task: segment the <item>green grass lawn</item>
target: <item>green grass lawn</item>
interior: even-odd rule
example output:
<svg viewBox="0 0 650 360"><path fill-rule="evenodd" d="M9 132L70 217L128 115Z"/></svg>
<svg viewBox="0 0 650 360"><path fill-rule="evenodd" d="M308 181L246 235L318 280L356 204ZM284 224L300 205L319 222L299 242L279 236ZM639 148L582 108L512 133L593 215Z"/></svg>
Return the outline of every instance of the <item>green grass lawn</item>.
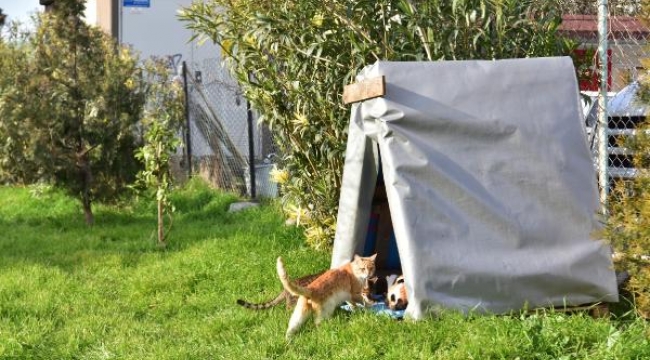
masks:
<svg viewBox="0 0 650 360"><path fill-rule="evenodd" d="M155 205L135 198L118 206L95 206L96 225L88 229L77 201L47 189L0 187L0 359L423 359L650 359L650 329L647 322L629 315L614 316L610 319L593 319L584 314L568 315L554 313L520 316L462 316L454 313L444 314L439 318L416 322L395 320L362 312L348 313L341 311L317 328L309 322L291 343L283 339L290 313L282 306L266 311L252 311L236 305L237 298L259 301L275 295L281 287L275 273L275 258L282 254L291 275L301 275L327 268L330 255L305 248L300 229L283 226L283 220L272 204L230 215L228 205L237 199L195 183L175 194L173 199L177 208L167 250L158 250L155 244Z"/></svg>

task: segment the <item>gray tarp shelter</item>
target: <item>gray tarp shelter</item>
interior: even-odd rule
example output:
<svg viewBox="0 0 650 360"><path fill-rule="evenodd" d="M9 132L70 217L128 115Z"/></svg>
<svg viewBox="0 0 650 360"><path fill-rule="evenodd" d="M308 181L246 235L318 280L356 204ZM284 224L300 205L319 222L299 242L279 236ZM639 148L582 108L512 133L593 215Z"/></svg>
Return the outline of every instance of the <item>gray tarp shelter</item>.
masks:
<svg viewBox="0 0 650 360"><path fill-rule="evenodd" d="M378 248L384 265L391 262L390 246L381 243L393 239L399 258L397 263L404 275L410 302L405 315L417 319L430 311L442 308L470 311L501 313L528 307L578 305L601 301L617 302L618 295L609 246L598 238L598 194L593 160L587 145L574 68L569 57L488 61L378 62L362 71L357 80L386 76L386 95L354 104L352 108L332 262L333 267L348 261L356 252L369 254ZM376 234L375 244L368 248L370 233ZM377 235L392 227L391 235Z"/></svg>

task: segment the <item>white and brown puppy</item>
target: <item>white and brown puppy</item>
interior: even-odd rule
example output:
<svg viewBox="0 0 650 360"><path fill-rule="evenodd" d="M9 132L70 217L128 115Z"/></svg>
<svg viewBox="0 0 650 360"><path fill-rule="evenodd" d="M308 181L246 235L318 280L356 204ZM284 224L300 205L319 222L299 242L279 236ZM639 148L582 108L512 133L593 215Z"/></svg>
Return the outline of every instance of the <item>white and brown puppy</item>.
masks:
<svg viewBox="0 0 650 360"><path fill-rule="evenodd" d="M388 289L387 294L387 303L388 307L392 310L405 310L408 304L407 291L406 287L404 283L404 278L401 274L395 281Z"/></svg>

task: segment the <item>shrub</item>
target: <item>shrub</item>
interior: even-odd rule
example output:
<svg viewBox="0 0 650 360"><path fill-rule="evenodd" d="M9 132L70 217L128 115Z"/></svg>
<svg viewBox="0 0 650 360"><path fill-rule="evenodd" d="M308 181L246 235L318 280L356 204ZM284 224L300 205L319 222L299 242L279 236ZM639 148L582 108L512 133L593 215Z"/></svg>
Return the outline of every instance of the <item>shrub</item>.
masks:
<svg viewBox="0 0 650 360"><path fill-rule="evenodd" d="M625 146L634 152L633 162L634 167L640 171L633 180L617 180L610 197L608 222L606 229L606 237L612 241L612 245L616 252L615 265L619 271L627 271L631 278L625 285L625 290L631 294L633 302L638 313L645 318L650 318L650 179L648 171L650 167L650 122L646 122L638 125L636 135L626 141ZM650 89L646 88L646 92Z"/></svg>
<svg viewBox="0 0 650 360"><path fill-rule="evenodd" d="M220 45L225 61L245 91L246 97L261 114L263 122L272 129L283 156L278 173L284 181L281 185L284 209L305 220L308 242L315 247L326 247L331 244L335 228L349 114L341 99L343 85L352 82L360 69L379 60L430 60L489 59L568 54L572 45L559 37L557 31L561 18L558 1L526 0L470 0L460 1L366 0L356 1L346 0L302 1L211 0L194 3L179 15L195 33Z"/></svg>

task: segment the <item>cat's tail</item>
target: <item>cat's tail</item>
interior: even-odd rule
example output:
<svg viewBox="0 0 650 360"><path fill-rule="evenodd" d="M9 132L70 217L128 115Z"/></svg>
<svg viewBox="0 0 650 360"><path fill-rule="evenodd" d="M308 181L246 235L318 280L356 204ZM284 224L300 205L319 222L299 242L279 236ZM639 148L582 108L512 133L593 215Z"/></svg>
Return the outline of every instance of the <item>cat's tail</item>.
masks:
<svg viewBox="0 0 650 360"><path fill-rule="evenodd" d="M281 292L277 297L270 301L262 303L252 303L242 299L237 299L237 304L249 309L256 310L262 310L269 309L279 304L285 300L285 293Z"/></svg>
<svg viewBox="0 0 650 360"><path fill-rule="evenodd" d="M311 295L311 291L307 288L299 285L290 280L287 274L281 257L278 257L277 262L277 270L278 276L285 289L292 294L298 296L304 296L310 299Z"/></svg>

